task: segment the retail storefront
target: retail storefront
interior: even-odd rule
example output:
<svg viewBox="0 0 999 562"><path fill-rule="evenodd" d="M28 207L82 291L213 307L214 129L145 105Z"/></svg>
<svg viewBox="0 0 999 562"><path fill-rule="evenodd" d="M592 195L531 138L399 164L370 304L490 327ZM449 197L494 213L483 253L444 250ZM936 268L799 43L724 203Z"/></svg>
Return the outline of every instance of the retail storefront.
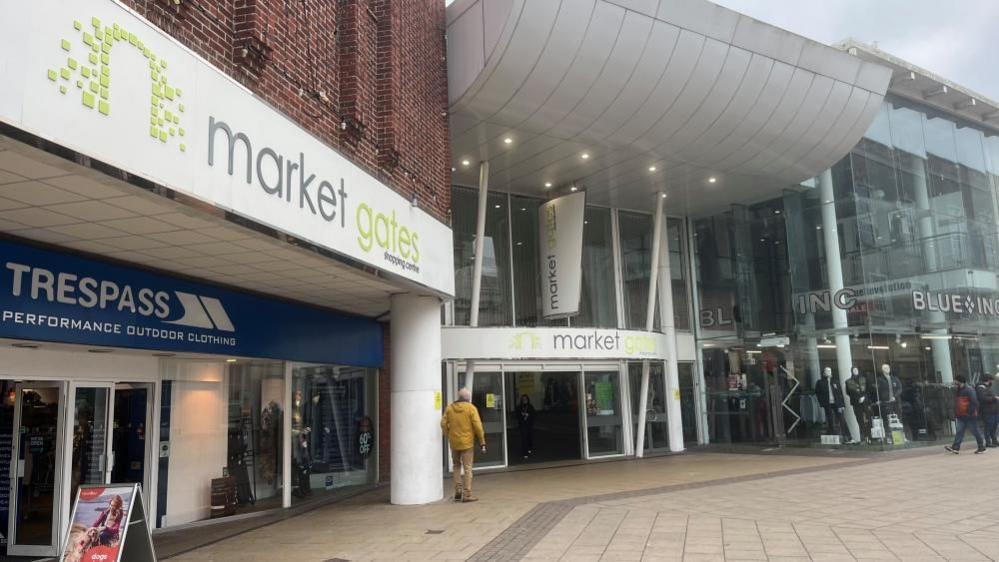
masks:
<svg viewBox="0 0 999 562"><path fill-rule="evenodd" d="M999 132L974 114L953 109L972 97L955 86L946 103L913 95L915 84L893 86L863 138L832 168L772 199L694 221L700 329L710 440L717 443L777 443L813 445L858 441L876 448L904 447L948 441L954 433L953 380L961 374L974 385L999 371L997 347L997 194L999 190ZM910 73L924 90L942 80L876 50L854 45L854 53ZM829 378L840 382L842 418L828 396Z"/></svg>
<svg viewBox="0 0 999 562"><path fill-rule="evenodd" d="M643 452L682 451L685 442L696 443L696 405L693 375L695 348L690 328L684 228L682 219L663 219L663 228L655 229L655 215L582 204L546 212L545 200L494 191L487 197L477 327L468 327L474 282L476 192L456 186L453 196L457 298L445 309L448 317L442 340L447 395L453 396L459 387L468 385L484 419L487 441L495 445L476 464L485 467L634 455L644 366L648 366ZM560 242L578 249L558 255L558 276L549 277L549 258L541 250L552 251L555 237L549 226L552 216L565 230L575 224L578 232ZM564 309L572 305L573 283L579 284L578 309L573 315L553 314L552 295L559 297L558 306ZM663 288L670 290L672 322L663 317ZM677 376L669 383L669 364L675 365ZM647 317L652 282L653 317ZM658 231L668 242L652 244ZM662 282L649 278L654 266ZM677 332L667 337L664 324ZM690 421L684 433L682 419ZM661 254L653 260L655 247Z"/></svg>
<svg viewBox="0 0 999 562"><path fill-rule="evenodd" d="M680 417L693 413L667 407L671 401L665 371L668 343L663 333L628 330L571 328L478 328L446 327L443 331L443 353L446 363L446 387L451 395L463 385L472 389L472 402L479 408L490 449L476 464L485 468L547 462L633 455L638 414L642 364L647 360L651 365L648 387L645 452L669 452L671 434L675 451L684 445ZM689 378L693 347L692 338L682 338L681 368Z"/></svg>
<svg viewBox="0 0 999 562"><path fill-rule="evenodd" d="M0 300L0 383L3 399L0 439L0 486L9 499L1 514L11 554L46 555L57 545L78 486L85 484L140 482L158 528L287 505L316 491L373 482L376 473L372 445L376 369L383 364L382 327L373 321L247 294L13 242L0 242L3 264Z"/></svg>

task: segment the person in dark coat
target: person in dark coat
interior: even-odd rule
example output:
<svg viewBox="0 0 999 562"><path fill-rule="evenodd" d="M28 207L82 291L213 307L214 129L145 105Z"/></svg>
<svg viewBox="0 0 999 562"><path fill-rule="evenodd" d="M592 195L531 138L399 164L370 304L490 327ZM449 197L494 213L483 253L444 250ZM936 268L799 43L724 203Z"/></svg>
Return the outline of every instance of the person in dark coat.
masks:
<svg viewBox="0 0 999 562"><path fill-rule="evenodd" d="M832 376L832 370L828 366L823 370L822 377L815 383L815 393L819 403L825 412L827 428L827 434L837 434L846 436L849 442L850 438L844 416L845 407L843 393L839 383Z"/></svg>
<svg viewBox="0 0 999 562"><path fill-rule="evenodd" d="M980 454L987 450L982 436L979 430L977 421L979 405L976 391L966 383L966 378L962 375L958 375L954 377L956 388L955 400L956 434L952 445L945 446L945 450L954 454L958 454L963 440L966 428L970 429L977 442L978 447L975 453Z"/></svg>
<svg viewBox="0 0 999 562"><path fill-rule="evenodd" d="M535 415L535 410L528 395L524 394L520 398L520 403L517 405L516 412L521 443L521 452L525 460L533 453L533 438Z"/></svg>
<svg viewBox="0 0 999 562"><path fill-rule="evenodd" d="M999 446L999 441L997 441L997 426L999 426L999 397L997 397L993 389L993 379L990 375L985 375L976 387L976 393L978 400L982 420L984 427L984 439L987 447L995 447Z"/></svg>

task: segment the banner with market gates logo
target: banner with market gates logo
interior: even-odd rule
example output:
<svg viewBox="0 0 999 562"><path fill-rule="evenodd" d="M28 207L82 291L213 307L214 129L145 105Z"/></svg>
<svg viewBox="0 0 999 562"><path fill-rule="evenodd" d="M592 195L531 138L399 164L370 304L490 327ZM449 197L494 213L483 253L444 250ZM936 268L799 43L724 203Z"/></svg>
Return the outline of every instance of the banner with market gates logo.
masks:
<svg viewBox="0 0 999 562"><path fill-rule="evenodd" d="M0 337L5 338L181 352L188 352L377 367L383 363L381 328L375 321L239 292L13 242L0 240Z"/></svg>

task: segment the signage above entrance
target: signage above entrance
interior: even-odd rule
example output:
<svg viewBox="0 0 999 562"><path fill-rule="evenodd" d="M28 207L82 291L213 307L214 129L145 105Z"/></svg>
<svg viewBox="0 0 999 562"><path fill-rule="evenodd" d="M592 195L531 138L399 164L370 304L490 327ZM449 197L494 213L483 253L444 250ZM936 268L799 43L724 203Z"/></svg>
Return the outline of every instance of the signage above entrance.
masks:
<svg viewBox="0 0 999 562"><path fill-rule="evenodd" d="M578 314L581 289L581 267L582 245L585 204L585 192L580 192L555 199L542 204L539 211L540 231L542 235L539 251L542 286L543 316L547 319L562 318Z"/></svg>
<svg viewBox="0 0 999 562"><path fill-rule="evenodd" d="M382 363L381 327L374 321L259 297L215 287L0 240L0 337L4 338L144 349L266 358L377 367Z"/></svg>
<svg viewBox="0 0 999 562"><path fill-rule="evenodd" d="M449 295L454 293L451 230L149 23L116 2L93 0L40 0L18 6L16 17L0 18L0 40L11 55L4 60L5 87L0 88L0 121L272 228Z"/></svg>
<svg viewBox="0 0 999 562"><path fill-rule="evenodd" d="M573 328L489 328L447 327L442 330L442 346L444 359L495 359L503 360L536 359L666 359L667 337L660 333L628 330Z"/></svg>

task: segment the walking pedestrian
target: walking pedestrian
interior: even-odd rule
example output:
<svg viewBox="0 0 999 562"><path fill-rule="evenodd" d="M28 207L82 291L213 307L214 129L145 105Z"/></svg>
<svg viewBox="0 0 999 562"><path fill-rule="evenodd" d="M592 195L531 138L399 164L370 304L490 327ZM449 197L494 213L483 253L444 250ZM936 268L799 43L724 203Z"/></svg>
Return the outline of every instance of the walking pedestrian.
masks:
<svg viewBox="0 0 999 562"><path fill-rule="evenodd" d="M996 435L999 424L999 397L996 396L993 385L993 377L988 375L984 375L981 381L976 387L976 394L979 402L984 429L984 439L987 447L995 447L999 446L999 442Z"/></svg>
<svg viewBox="0 0 999 562"><path fill-rule="evenodd" d="M524 459L527 459L533 452L533 434L534 428L535 410L527 394L522 394L516 410L521 443L521 452Z"/></svg>
<svg viewBox="0 0 999 562"><path fill-rule="evenodd" d="M455 501L468 502L479 501L472 494L472 469L474 457L473 450L476 438L480 444L480 449L483 454L487 451L483 427L477 408L471 402L471 391L467 388L461 388L458 392L458 399L447 406L440 423L441 427L449 442L451 449Z"/></svg>
<svg viewBox="0 0 999 562"><path fill-rule="evenodd" d="M978 454L986 451L983 438L978 427L977 419L979 405L976 393L968 384L964 375L958 375L954 377L956 386L955 404L956 432L953 445L945 446L945 450L954 454L958 454L963 440L966 428L970 428L979 448L974 453Z"/></svg>

